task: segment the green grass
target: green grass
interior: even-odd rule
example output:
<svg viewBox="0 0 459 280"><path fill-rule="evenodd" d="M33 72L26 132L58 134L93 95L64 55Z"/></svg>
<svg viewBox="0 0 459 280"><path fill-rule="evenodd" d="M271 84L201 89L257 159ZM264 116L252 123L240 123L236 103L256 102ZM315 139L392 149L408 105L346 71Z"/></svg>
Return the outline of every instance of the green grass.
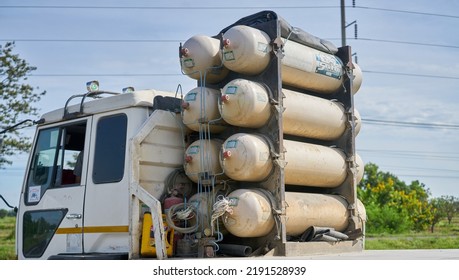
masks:
<svg viewBox="0 0 459 280"><path fill-rule="evenodd" d="M459 217L454 217L450 225L447 220L440 221L435 227L434 233L431 233L430 230L421 232L412 232L394 235L386 234L367 234L365 241L365 249L370 250L411 249L459 249Z"/></svg>
<svg viewBox="0 0 459 280"><path fill-rule="evenodd" d="M459 237L422 237L414 238L398 237L393 238L386 238L366 239L365 244L365 249L370 250L386 250L393 249L391 250L402 249L455 249L459 248Z"/></svg>
<svg viewBox="0 0 459 280"><path fill-rule="evenodd" d="M16 259L15 248L15 225L16 217L5 217L0 219L0 260L7 260Z"/></svg>

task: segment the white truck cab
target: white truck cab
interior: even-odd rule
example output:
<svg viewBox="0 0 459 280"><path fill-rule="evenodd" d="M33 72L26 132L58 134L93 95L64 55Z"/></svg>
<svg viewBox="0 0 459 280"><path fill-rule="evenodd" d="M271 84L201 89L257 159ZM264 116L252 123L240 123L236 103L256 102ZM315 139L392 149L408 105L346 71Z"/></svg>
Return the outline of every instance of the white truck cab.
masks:
<svg viewBox="0 0 459 280"><path fill-rule="evenodd" d="M33 149L31 153L20 199L17 228L17 253L19 259L102 258L127 258L130 249L129 228L129 189L133 156L128 144L154 112L153 105L155 96L169 96L167 100L177 104L178 99L172 98L173 94L152 90L147 90L116 95L83 102L86 97L100 95L92 93L75 96L81 98L81 104L70 106L44 114L41 119L36 131ZM178 153L171 153L169 163L161 169L168 171L182 165L183 146L180 138L164 140ZM161 180L148 182L152 194L158 197L164 192ZM157 113L169 119L175 127L169 130L179 129L175 112L164 111ZM179 145L174 147L174 142Z"/></svg>

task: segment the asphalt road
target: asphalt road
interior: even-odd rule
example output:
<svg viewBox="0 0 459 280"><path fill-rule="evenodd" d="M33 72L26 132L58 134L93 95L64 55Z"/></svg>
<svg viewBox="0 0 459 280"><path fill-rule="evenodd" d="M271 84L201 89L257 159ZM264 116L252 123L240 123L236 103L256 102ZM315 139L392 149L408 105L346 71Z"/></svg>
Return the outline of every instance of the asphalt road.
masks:
<svg viewBox="0 0 459 280"><path fill-rule="evenodd" d="M361 252L344 253L325 255L316 255L306 256L301 257L302 259L323 260L459 260L459 249L436 249L432 250L365 250Z"/></svg>

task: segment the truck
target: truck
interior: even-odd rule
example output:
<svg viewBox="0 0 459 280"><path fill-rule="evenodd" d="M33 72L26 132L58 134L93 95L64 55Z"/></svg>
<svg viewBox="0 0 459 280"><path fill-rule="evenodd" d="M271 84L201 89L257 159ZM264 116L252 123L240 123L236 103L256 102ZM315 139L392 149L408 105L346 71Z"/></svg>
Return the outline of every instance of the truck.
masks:
<svg viewBox="0 0 459 280"><path fill-rule="evenodd" d="M363 174L363 161L355 152L355 138L360 128L360 117L353 103L353 96L361 85L361 70L353 61L350 46L337 48L331 43L290 25L273 11L262 11L243 18L223 29L215 36L195 35L178 48L181 72L196 80L197 87L184 94L178 87L176 92L127 88L120 93L101 90L98 81L87 82L87 92L70 96L63 107L43 114L38 122L20 196L16 227L17 255L19 259L83 259L196 258L267 256L298 256L363 250L366 218L364 205L357 199L356 187Z"/></svg>

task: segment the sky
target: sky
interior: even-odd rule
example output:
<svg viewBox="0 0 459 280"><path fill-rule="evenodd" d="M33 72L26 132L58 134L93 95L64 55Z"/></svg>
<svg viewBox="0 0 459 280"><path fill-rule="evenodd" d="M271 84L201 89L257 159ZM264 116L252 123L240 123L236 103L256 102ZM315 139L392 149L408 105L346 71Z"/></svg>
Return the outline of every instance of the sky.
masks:
<svg viewBox="0 0 459 280"><path fill-rule="evenodd" d="M32 85L48 92L37 105L41 113L62 107L70 95L85 93L87 81L98 80L103 90L118 91L130 85L138 89L154 89L175 92L179 83L185 93L196 86L195 81L181 74L178 53L179 44L198 34L214 36L223 28L248 15L264 10L272 10L296 27L341 46L340 0L309 1L305 0L263 1L190 1L186 0L142 1L115 0L104 1L0 0L0 44L15 40L15 52L37 69L27 81ZM380 0L356 0L356 7L352 7L352 0L346 0L347 44L351 46L363 73L363 85L354 98L355 106L364 120L362 129L356 140L356 151L366 163L371 162L409 184L412 180L418 180L426 185L433 197L448 195L459 197L459 55L459 38L456 33L459 26L459 1L441 0L436 1L418 0L415 7L412 1ZM0 171L0 192L10 204L17 206L28 154L11 157L13 164ZM23 129L24 134L33 136L34 128ZM354 38L354 20L358 27L358 38ZM0 208L7 207L0 201Z"/></svg>

